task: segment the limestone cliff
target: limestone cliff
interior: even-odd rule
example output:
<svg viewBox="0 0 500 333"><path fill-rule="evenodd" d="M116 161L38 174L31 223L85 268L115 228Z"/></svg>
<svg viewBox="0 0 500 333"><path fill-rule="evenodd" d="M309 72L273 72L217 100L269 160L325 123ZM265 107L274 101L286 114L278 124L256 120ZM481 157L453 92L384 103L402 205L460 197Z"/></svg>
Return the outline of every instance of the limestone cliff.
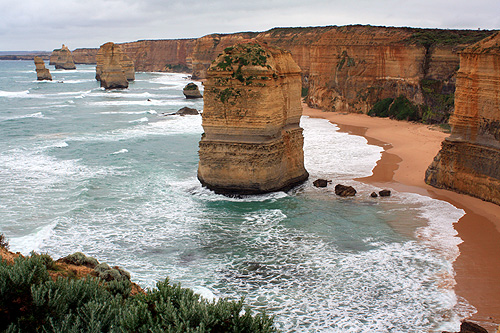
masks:
<svg viewBox="0 0 500 333"><path fill-rule="evenodd" d="M99 49L95 48L77 48L79 49L75 49L72 53L75 64L96 64L96 56Z"/></svg>
<svg viewBox="0 0 500 333"><path fill-rule="evenodd" d="M492 34L491 31L452 30L377 27L359 25L300 28L278 28L259 33L251 32L228 34L212 34L196 39L166 40L146 40L120 44L124 52L133 60L137 71L158 71L191 72L193 79L204 79L213 60L227 47L236 43L254 39L290 51L294 60L302 70L302 93L309 105L329 111L354 112L368 112L376 102L388 98L395 98L401 95L413 103L425 105L425 118L437 122L444 122L453 110L453 96L455 88L455 77L459 62L458 51ZM79 50L79 61L91 61L91 49Z"/></svg>
<svg viewBox="0 0 500 333"><path fill-rule="evenodd" d="M463 50L460 55L460 68L457 75L455 102L455 111L450 120L452 127L451 135L442 144L442 148L426 172L426 182L434 186L453 190L475 196L485 200L500 204L500 34L496 34L477 43Z"/></svg>
<svg viewBox="0 0 500 333"><path fill-rule="evenodd" d="M56 69L60 69L71 70L76 69L75 63L74 63L71 51L68 48L68 47L63 44L61 49L54 49L51 55L49 65L54 65Z"/></svg>
<svg viewBox="0 0 500 333"><path fill-rule="evenodd" d="M287 189L307 179L308 174L304 167L302 130L299 126L302 109L300 102L300 69L293 60L289 52L256 43L244 43L231 47L227 47L209 68L205 85L203 123L204 133L200 142L198 177L202 184L219 193L237 193L241 194L262 193Z"/></svg>
<svg viewBox="0 0 500 333"><path fill-rule="evenodd" d="M52 80L52 77L49 70L45 66L45 64L41 57L35 56L34 61L36 67L37 79L38 80Z"/></svg>
<svg viewBox="0 0 500 333"><path fill-rule="evenodd" d="M119 45L115 44L111 42L109 42L102 45L96 55L96 80L100 81L102 72L104 68L108 68L112 61L113 65L120 66L125 76L128 81L133 81L135 78L135 70L133 62L127 55L123 53ZM115 71L118 73L118 70Z"/></svg>

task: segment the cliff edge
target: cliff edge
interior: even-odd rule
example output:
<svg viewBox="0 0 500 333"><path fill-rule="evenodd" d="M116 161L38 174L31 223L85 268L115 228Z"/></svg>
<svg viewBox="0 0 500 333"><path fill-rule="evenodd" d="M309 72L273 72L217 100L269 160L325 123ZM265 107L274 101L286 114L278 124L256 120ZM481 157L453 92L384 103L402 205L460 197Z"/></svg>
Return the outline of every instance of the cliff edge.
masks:
<svg viewBox="0 0 500 333"><path fill-rule="evenodd" d="M202 184L218 193L231 194L254 194L288 189L302 182L309 177L304 165L302 129L299 125L302 109L300 102L300 69L293 60L289 52L254 42L250 42L227 47L208 69L205 85L203 123L204 133L200 142L198 177Z"/></svg>
<svg viewBox="0 0 500 333"><path fill-rule="evenodd" d="M463 50L460 54L460 68L457 75L457 85L455 99L455 111L450 120L452 127L451 135L442 144L442 148L426 172L426 182L432 186L448 189L467 194L489 201L500 204L500 32Z"/></svg>

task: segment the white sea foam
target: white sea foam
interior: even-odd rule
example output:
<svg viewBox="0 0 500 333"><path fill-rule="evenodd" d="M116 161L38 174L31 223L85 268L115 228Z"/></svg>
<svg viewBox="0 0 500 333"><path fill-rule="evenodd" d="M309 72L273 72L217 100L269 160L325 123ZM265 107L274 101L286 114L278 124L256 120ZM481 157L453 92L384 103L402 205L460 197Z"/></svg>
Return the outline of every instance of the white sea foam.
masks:
<svg viewBox="0 0 500 333"><path fill-rule="evenodd" d="M112 153L112 155L114 155L121 154L129 152L127 149L122 149L120 150Z"/></svg>
<svg viewBox="0 0 500 333"><path fill-rule="evenodd" d="M131 114L135 115L140 114L156 114L158 113L154 110L149 110L145 111L107 111L99 112L99 114Z"/></svg>
<svg viewBox="0 0 500 333"><path fill-rule="evenodd" d="M177 105L182 106L188 104L192 104L195 102L190 102L185 100L178 97L174 97L169 99L161 99L139 100L126 100L104 101L91 102L88 104L95 106L130 106L134 105L143 106L170 106L168 105L177 106Z"/></svg>
<svg viewBox="0 0 500 333"><path fill-rule="evenodd" d="M130 121L128 122L131 123L138 123L147 122L150 120L146 117L142 117L142 118Z"/></svg>
<svg viewBox="0 0 500 333"><path fill-rule="evenodd" d="M0 90L0 97L13 98L25 98L30 97L29 94L29 90L19 91L4 91Z"/></svg>
<svg viewBox="0 0 500 333"><path fill-rule="evenodd" d="M375 166L380 157L383 150L381 147L365 144L368 142L363 137L348 135L350 134L338 132L338 126L331 124L329 120L305 117L301 117L301 125L304 130L304 151L305 167L313 178L322 178L335 176L336 178L349 179L371 175L371 171Z"/></svg>
<svg viewBox="0 0 500 333"><path fill-rule="evenodd" d="M54 222L47 225L37 229L33 232L27 235L18 237L13 237L9 239L10 249L15 252L20 252L24 255L28 255L31 251L40 252L44 242L48 240L52 236L57 225L57 222Z"/></svg>

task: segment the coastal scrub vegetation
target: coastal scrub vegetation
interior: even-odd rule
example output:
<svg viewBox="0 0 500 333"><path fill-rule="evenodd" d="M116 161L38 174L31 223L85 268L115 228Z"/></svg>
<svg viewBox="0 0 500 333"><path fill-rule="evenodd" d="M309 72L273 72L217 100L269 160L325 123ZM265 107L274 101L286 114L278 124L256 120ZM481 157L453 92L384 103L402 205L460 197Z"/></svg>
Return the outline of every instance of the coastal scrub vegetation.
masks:
<svg viewBox="0 0 500 333"><path fill-rule="evenodd" d="M130 282L126 279L106 281L96 277L90 277L79 279L65 277L51 278L51 272L55 263L49 256L34 253L26 257L20 256L10 263L5 260L0 261L0 330L10 332L36 332L40 331L61 332L79 332L83 331L104 332L277 332L273 324L273 318L265 314L252 315L250 309L243 310L243 301L230 301L223 299L210 302L202 298L189 289L183 288L178 284L171 284L168 279L158 282L155 289L132 295Z"/></svg>
<svg viewBox="0 0 500 333"><path fill-rule="evenodd" d="M183 89L184 90L197 90L199 89L197 85L195 83L191 82L187 84Z"/></svg>
<svg viewBox="0 0 500 333"><path fill-rule="evenodd" d="M373 107L367 114L371 116L384 117L388 117L399 120L416 121L421 120L421 117L419 115L419 107L410 102L407 98L402 95L394 99L390 98L383 99L376 103Z"/></svg>
<svg viewBox="0 0 500 333"><path fill-rule="evenodd" d="M483 30L454 30L432 29L415 29L415 32L406 41L410 43L414 43L428 48L433 45L449 45L454 46L462 44L466 44L468 45L473 44L495 33L495 31Z"/></svg>

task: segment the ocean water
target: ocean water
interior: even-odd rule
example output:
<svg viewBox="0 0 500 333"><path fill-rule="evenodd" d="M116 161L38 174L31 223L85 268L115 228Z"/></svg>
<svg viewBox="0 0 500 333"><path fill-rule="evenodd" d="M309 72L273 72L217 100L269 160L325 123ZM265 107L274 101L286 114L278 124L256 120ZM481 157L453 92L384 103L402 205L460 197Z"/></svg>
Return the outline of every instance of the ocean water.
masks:
<svg viewBox="0 0 500 333"><path fill-rule="evenodd" d="M201 117L168 115L185 106L203 110L203 101L184 100L181 89L190 81L184 74L138 73L127 90L103 91L94 79L95 67L80 64L75 71L51 70L54 82L37 82L33 63L26 61L0 61L0 230L9 239L12 250L27 254L33 250L57 257L80 251L112 265L119 265L131 272L133 281L150 288L166 277L196 291L208 299L223 297L238 299L243 296L247 305L257 311L264 309L276 317L276 326L286 332L429 332L458 329L460 319L473 309L455 294L452 263L458 254L459 239L452 226L464 213L448 203L409 193L393 192L392 197L372 199L368 195L377 188L351 179L369 175L380 157L381 147L367 145L365 138L339 133L337 127L324 120L303 117L306 167L311 180L291 191L239 198L222 197L202 187L196 179L198 142L202 133ZM332 187L319 189L312 186L312 181L320 177L357 187L358 195L354 198L336 198Z"/></svg>

